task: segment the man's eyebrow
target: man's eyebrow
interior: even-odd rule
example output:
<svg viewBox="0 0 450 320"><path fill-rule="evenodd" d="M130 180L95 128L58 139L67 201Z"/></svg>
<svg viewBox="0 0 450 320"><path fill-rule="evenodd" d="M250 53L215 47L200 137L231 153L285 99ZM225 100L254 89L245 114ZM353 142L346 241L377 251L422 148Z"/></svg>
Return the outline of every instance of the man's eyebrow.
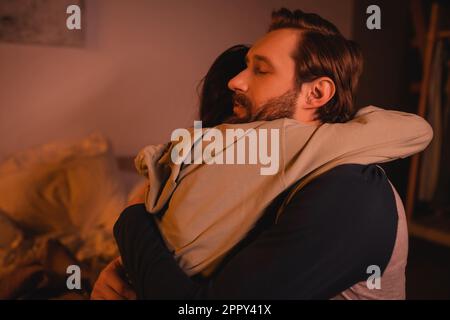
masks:
<svg viewBox="0 0 450 320"><path fill-rule="evenodd" d="M260 55L255 54L254 57L253 55L254 60L266 63L268 65L273 68L273 64L271 62L267 57ZM246 63L248 64L249 62L249 58L248 54L245 58Z"/></svg>

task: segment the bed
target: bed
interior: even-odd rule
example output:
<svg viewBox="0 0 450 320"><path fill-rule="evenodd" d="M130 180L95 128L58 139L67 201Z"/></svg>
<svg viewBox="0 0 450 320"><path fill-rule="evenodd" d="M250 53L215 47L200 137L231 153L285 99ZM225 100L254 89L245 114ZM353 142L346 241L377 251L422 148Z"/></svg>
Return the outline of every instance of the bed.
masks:
<svg viewBox="0 0 450 320"><path fill-rule="evenodd" d="M94 282L102 268L118 254L112 234L112 228L120 212L142 187L145 180L135 172L132 157L116 157L109 142L103 135L96 133L77 141L59 141L32 148L12 155L0 162L0 299L88 299ZM67 280L71 274L67 268L72 265L80 266L81 288L69 290Z"/></svg>

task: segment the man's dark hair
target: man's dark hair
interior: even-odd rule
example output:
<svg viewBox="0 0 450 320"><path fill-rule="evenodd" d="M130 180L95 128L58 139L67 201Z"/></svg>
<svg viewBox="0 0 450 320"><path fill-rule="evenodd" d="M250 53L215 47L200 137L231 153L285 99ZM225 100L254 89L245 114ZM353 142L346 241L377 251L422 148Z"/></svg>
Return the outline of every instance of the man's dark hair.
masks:
<svg viewBox="0 0 450 320"><path fill-rule="evenodd" d="M363 58L359 46L353 41L346 39L333 24L316 14L306 13L300 10L291 11L285 8L273 12L269 31L290 28L299 30L300 34L297 49L291 54L295 62L296 85L300 88L302 83L309 82L323 76L331 78L336 86L336 92L332 99L317 110L317 119L325 123L346 122L355 115L354 96L363 66Z"/></svg>

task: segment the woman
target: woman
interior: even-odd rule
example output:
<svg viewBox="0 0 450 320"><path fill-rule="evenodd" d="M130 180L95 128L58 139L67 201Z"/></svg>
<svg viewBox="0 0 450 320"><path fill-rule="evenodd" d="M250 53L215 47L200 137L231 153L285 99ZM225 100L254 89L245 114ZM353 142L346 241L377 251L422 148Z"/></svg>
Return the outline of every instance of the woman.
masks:
<svg viewBox="0 0 450 320"><path fill-rule="evenodd" d="M213 63L205 76L200 82L198 88L200 88L199 99L199 117L204 127L213 127L223 123L233 116L233 112L232 101L233 93L228 87L228 82L237 74L246 68L245 57L250 47L242 44L230 47L218 56ZM136 204L145 202L144 196L148 185L146 181L134 197L130 199L128 206Z"/></svg>

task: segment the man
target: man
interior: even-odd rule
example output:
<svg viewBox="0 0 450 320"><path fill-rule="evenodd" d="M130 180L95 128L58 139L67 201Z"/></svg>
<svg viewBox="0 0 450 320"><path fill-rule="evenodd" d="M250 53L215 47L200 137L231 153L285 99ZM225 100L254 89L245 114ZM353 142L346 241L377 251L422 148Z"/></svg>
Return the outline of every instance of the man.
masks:
<svg viewBox="0 0 450 320"><path fill-rule="evenodd" d="M298 193L294 186L278 197L248 237L237 246L212 276L207 279L191 279L185 275L162 242L158 230L141 204L126 209L116 224L115 235L127 270L137 281L132 285L140 298L247 298L251 299L356 298L404 298L404 271L407 253L407 234L401 202L382 171L377 166L341 165L314 179ZM229 88L235 92L234 107L235 121L271 120L283 117L293 118L303 123L345 122L354 116L353 96L362 68L362 57L355 44L345 39L332 24L316 15L282 9L273 13L271 26L268 33L252 47L247 56L247 68L229 82ZM136 298L134 293L119 274L123 272L121 259L116 259L102 273L94 288L92 299ZM364 283L373 267L383 273L381 284L372 291ZM275 220L277 210L283 202L283 209L279 218Z"/></svg>

